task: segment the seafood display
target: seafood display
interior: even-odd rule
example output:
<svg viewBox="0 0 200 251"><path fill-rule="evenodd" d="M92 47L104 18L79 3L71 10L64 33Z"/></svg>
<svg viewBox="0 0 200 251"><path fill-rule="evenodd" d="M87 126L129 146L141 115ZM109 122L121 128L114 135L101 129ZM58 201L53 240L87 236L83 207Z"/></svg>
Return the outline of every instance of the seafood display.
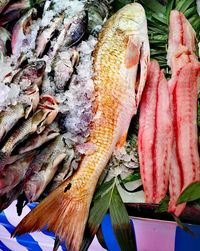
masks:
<svg viewBox="0 0 200 251"><path fill-rule="evenodd" d="M96 37L101 27L108 17L110 7L108 3L100 2L91 9L92 2L75 0L72 7L72 1L65 1L62 7L57 1L51 0L43 1L37 6L27 0L21 1L1 1L0 6L1 15L0 20L0 55L1 65L0 82L1 86L0 95L1 99L0 112L0 210L6 208L16 198L23 193L28 201L35 201L48 191L52 190L60 184L73 173L72 161L79 158L79 152L75 149L76 145L84 143L88 136L88 128L93 116L92 106L94 89L92 63L92 52L96 43ZM71 102L75 97L78 102ZM84 71L87 66L89 71Z"/></svg>
<svg viewBox="0 0 200 251"><path fill-rule="evenodd" d="M197 114L197 108L200 73L200 64L195 53L195 45L196 35L190 23L181 12L173 9L170 14L168 49L167 59L172 71L171 79L167 81L159 70L158 65L152 62L149 68L149 75L141 104L138 143L139 147L140 167L146 202L149 203L158 203L165 198L169 188L170 198L168 211L178 216L182 213L186 205L186 202L176 206L178 198L183 190L194 181L200 181L200 167L198 147ZM163 92L160 91L162 85Z"/></svg>
<svg viewBox="0 0 200 251"><path fill-rule="evenodd" d="M154 6L160 6L166 15L151 15L151 11L145 1L138 1L123 5L119 0L117 12L112 0L43 0L39 1L21 0L0 0L0 170L0 212L8 207L14 200L18 199L17 212L21 212L25 203L39 202L38 206L31 211L19 224L13 232L14 236L41 229L45 227L56 234L56 241L65 242L67 249L71 251L82 250L85 228L95 234L99 226L91 226L90 217L96 202L101 197L98 189L114 184L107 190L118 191L121 202L127 202L119 188L123 189L130 197L138 192L142 203L159 204L169 198L166 210L178 218L182 213L187 203L177 204L179 196L192 182L200 181L200 167L197 118L198 114L200 79L200 64L197 54L196 41L199 37L196 31L200 24L189 16L196 8L196 2L185 5L160 1ZM111 208L108 206L113 225L118 220L112 218ZM134 189L128 189L125 185L127 180ZM109 198L108 203L112 203L113 198ZM134 181L138 183L136 189Z"/></svg>
<svg viewBox="0 0 200 251"><path fill-rule="evenodd" d="M147 25L144 10L140 4L135 3L126 6L110 18L100 33L98 42L94 52L94 69L95 75L94 79L96 96L94 107L99 115L93 122L90 127L90 136L86 144L84 156L77 171L74 175L64 182L36 207L30 214L25 217L15 230L14 235L42 229L48 223L48 230L53 230L60 239L65 241L69 250L79 250L82 240L86 223L88 217L90 204L99 178L110 158L112 153L116 147L120 148L124 145L132 116L136 114L146 79L147 71L147 65L149 58L149 47L147 31ZM134 93L137 77L139 78L138 91ZM140 72L138 72L139 61L142 67ZM143 33L138 32L143 28ZM113 63L107 64L108 61ZM60 215L59 219L56 215Z"/></svg>

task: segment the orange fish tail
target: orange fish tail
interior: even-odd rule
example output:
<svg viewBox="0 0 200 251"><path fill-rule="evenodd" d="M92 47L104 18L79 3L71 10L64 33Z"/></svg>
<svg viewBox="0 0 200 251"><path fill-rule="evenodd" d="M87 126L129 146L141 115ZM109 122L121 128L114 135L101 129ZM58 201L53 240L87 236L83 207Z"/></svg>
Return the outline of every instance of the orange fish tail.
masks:
<svg viewBox="0 0 200 251"><path fill-rule="evenodd" d="M72 185L69 181L66 181L54 191L46 198L24 218L19 224L16 228L12 235L13 236L25 234L25 233L40 230L47 225L47 229L54 232L61 240L66 242L67 249L71 251L78 251L81 245L86 224L89 212L90 203L91 203L92 196L85 191L81 193L77 191L77 187Z"/></svg>

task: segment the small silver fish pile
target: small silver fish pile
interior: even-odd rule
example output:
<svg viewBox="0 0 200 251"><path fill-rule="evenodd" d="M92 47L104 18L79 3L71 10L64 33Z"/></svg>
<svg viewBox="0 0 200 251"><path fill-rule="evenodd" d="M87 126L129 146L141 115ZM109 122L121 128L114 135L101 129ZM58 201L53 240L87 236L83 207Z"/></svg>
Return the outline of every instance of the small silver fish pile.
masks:
<svg viewBox="0 0 200 251"><path fill-rule="evenodd" d="M82 144L88 135L88 127L93 116L92 108L94 85L93 86L92 52L97 41L96 37L102 26L108 17L110 8L108 1L92 0L63 0L59 1L53 0L40 1L40 4L34 4L29 0L20 0L16 1L0 0L0 112L0 211L9 206L12 201L22 195L27 202L38 201L40 197L55 189L68 177L72 174L79 156L77 144Z"/></svg>

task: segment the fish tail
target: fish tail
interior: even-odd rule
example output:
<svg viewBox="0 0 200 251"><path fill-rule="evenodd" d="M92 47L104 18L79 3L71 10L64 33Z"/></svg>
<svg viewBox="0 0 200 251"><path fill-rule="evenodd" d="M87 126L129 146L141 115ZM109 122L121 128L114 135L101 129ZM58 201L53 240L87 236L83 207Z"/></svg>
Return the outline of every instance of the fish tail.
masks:
<svg viewBox="0 0 200 251"><path fill-rule="evenodd" d="M12 237L35 231L40 230L46 226L48 231L53 231L57 237L58 236L61 241L65 241L68 250L73 251L78 251L81 245L86 224L89 212L90 203L91 203L92 196L85 192L78 191L77 187L73 186L69 181L65 181L54 191L47 197L35 208L22 220L13 232Z"/></svg>

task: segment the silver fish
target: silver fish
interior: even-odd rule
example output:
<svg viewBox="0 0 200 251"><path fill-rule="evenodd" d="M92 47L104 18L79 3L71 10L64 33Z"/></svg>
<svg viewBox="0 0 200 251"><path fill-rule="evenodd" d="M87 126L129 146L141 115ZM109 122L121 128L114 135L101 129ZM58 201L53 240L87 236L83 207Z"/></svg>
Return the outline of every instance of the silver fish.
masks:
<svg viewBox="0 0 200 251"><path fill-rule="evenodd" d="M12 78L11 82L14 83L18 84L23 81L26 81L31 83L32 84L36 84L39 88L41 84L43 79L46 67L46 63L44 60L41 60L37 61L31 62L23 68L18 71L17 72Z"/></svg>
<svg viewBox="0 0 200 251"><path fill-rule="evenodd" d="M29 153L25 155L19 156L19 159L13 163L6 166L6 168L0 171L0 194L4 194L8 192L14 188L16 186L23 180L25 176L29 166L34 156L35 152L29 152Z"/></svg>
<svg viewBox="0 0 200 251"><path fill-rule="evenodd" d="M25 117L25 120L28 117L31 111L35 111L39 101L39 91L37 86L33 87L31 87L26 90L24 96L24 100L22 100L26 103L19 103L15 105L13 105L9 107L5 110L1 112L0 113L0 142L20 119L24 117ZM24 101L28 100L27 101L27 102Z"/></svg>
<svg viewBox="0 0 200 251"><path fill-rule="evenodd" d="M4 61L3 60L6 54L6 45L7 41L9 41L11 37L10 33L4 28L2 27L0 27L0 61Z"/></svg>
<svg viewBox="0 0 200 251"><path fill-rule="evenodd" d="M52 184L49 190L49 191L53 191L54 190L65 180L72 175L73 171L72 169L71 171L71 165L73 158L74 160L75 154L73 149L67 149L67 155L64 160L61 166L58 170L56 174L53 179Z"/></svg>
<svg viewBox="0 0 200 251"><path fill-rule="evenodd" d="M46 126L52 123L56 117L58 112L58 106L56 100L52 96L46 95L41 97L39 107L38 105L38 110L28 119L21 124L11 135L5 143L0 152L0 169L4 168L11 154L15 147L29 136L36 132L39 134L40 133L46 128Z"/></svg>
<svg viewBox="0 0 200 251"><path fill-rule="evenodd" d="M58 136L48 147L48 157L47 155L45 159L43 159L43 163L41 168L39 172L35 173L30 178L26 183L24 187L24 191L27 198L29 202L35 201L39 198L45 189L46 187L52 179L56 172L58 168L58 166L66 156L66 152L65 143L63 142L63 138L62 136Z"/></svg>
<svg viewBox="0 0 200 251"><path fill-rule="evenodd" d="M89 34L91 34L95 36L98 34L101 28L105 22L108 18L109 14L109 4L111 4L104 1L96 0L90 0L85 6L85 8L88 13L88 30Z"/></svg>
<svg viewBox="0 0 200 251"><path fill-rule="evenodd" d="M57 123L54 123L48 127L40 134L34 134L31 139L29 139L25 145L19 149L19 152L20 154L31 151L38 148L49 141L53 139L59 135L59 129L57 125Z"/></svg>
<svg viewBox="0 0 200 251"><path fill-rule="evenodd" d="M62 91L64 90L74 71L75 66L78 64L79 60L79 54L77 50L75 49L70 49L72 50L68 50L65 52L61 52L57 54L56 60L52 66L54 74L54 78L56 87L57 89Z"/></svg>
<svg viewBox="0 0 200 251"><path fill-rule="evenodd" d="M54 18L53 22L48 25L50 26L42 28L39 32L39 33L37 37L36 44L36 51L37 57L42 57L43 54L47 44L51 39L55 31L58 30L62 23L64 18L64 15L62 14L59 16Z"/></svg>
<svg viewBox="0 0 200 251"><path fill-rule="evenodd" d="M64 44L65 47L70 47L78 43L83 37L87 30L87 15L85 11L81 11L80 13L72 18L69 24L65 24L69 27L68 28L65 39Z"/></svg>
<svg viewBox="0 0 200 251"><path fill-rule="evenodd" d="M13 55L19 55L23 47L24 39L27 37L25 37L29 32L30 34L30 25L34 16L37 14L37 10L33 8L34 9L30 9L24 16L23 15L15 25L13 29L11 42L12 52Z"/></svg>

